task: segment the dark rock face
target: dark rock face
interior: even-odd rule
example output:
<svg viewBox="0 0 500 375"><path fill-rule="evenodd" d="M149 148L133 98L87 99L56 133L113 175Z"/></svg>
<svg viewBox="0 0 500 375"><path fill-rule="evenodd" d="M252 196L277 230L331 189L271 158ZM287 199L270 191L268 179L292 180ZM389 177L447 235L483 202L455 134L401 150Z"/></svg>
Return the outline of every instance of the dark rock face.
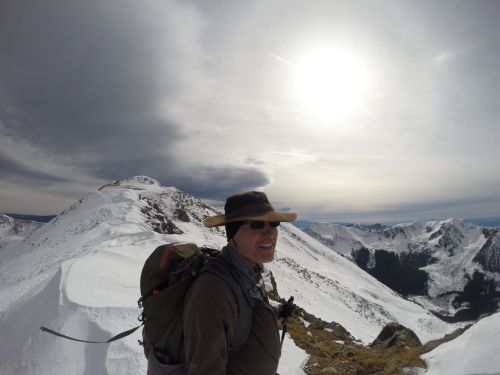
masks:
<svg viewBox="0 0 500 375"><path fill-rule="evenodd" d="M361 268L366 271L368 270L368 266L370 258L370 252L367 248L363 247L361 249L357 250L353 250L351 254L356 264Z"/></svg>
<svg viewBox="0 0 500 375"><path fill-rule="evenodd" d="M487 228L483 229L483 234L487 239L486 243L482 247L476 255L473 260L478 263L486 270L492 272L500 272L500 234L498 229L491 230Z"/></svg>
<svg viewBox="0 0 500 375"><path fill-rule="evenodd" d="M423 346L419 339L417 335L411 330L396 322L391 322L386 325L382 330L375 340L370 344L370 347L375 347L385 349L392 347L412 347Z"/></svg>
<svg viewBox="0 0 500 375"><path fill-rule="evenodd" d="M449 256L453 256L456 249L458 249L464 239L463 233L457 228L453 225L449 223L445 223L438 230L430 235L429 240L433 240L439 238L438 242L436 247L447 251Z"/></svg>
<svg viewBox="0 0 500 375"><path fill-rule="evenodd" d="M167 213L164 212L157 202L153 202L150 198L142 197L139 199L146 201L147 205L140 210L146 217L146 221L151 227L154 231L160 234L181 234L184 232L176 226L169 218Z"/></svg>
<svg viewBox="0 0 500 375"><path fill-rule="evenodd" d="M184 222L190 222L190 220L189 216L185 210L181 208L177 208L174 213L176 218L181 221Z"/></svg>
<svg viewBox="0 0 500 375"><path fill-rule="evenodd" d="M468 278L468 282L461 293L452 301L455 308L459 308L465 305L465 309L460 310L457 314L465 320L474 320L484 313L492 313L497 310L500 299L500 292L496 289L500 287L500 283L494 280L486 278L484 274L476 271L471 278Z"/></svg>
<svg viewBox="0 0 500 375"><path fill-rule="evenodd" d="M419 269L419 268L428 264L433 260L428 252L414 253L405 253L398 255L392 252L384 250L375 250L374 254L375 262L373 267L369 268L370 253L368 249L364 248L352 253L352 257L359 266L383 283L404 296L415 295L427 295L427 290L428 276L426 272Z"/></svg>

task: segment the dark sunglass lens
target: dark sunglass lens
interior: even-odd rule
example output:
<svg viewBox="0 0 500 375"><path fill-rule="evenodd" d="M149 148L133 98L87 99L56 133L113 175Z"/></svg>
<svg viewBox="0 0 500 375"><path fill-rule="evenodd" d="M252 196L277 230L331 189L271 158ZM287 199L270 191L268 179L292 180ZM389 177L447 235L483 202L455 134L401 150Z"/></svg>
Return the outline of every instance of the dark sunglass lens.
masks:
<svg viewBox="0 0 500 375"><path fill-rule="evenodd" d="M250 223L250 227L253 229L260 229L264 228L265 224L265 222L261 221L253 221L251 222Z"/></svg>
<svg viewBox="0 0 500 375"><path fill-rule="evenodd" d="M266 222L262 221L253 221L249 223L249 224L251 228L257 230L265 228ZM279 226L280 224L280 222L269 222L270 226L273 228L275 228Z"/></svg>

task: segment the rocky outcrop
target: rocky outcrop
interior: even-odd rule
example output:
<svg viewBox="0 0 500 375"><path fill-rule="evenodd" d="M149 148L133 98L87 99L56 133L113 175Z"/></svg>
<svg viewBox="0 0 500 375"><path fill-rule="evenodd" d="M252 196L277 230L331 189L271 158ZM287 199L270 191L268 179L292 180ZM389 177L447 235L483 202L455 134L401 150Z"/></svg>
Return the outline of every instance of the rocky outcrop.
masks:
<svg viewBox="0 0 500 375"><path fill-rule="evenodd" d="M146 217L146 221L151 227L154 231L160 234L181 234L184 232L175 225L173 221L169 219L169 214L165 212L158 202L155 202L150 199L145 197L139 198L143 200L147 203L141 210L141 214L142 212Z"/></svg>
<svg viewBox="0 0 500 375"><path fill-rule="evenodd" d="M486 270L492 272L500 272L500 229L483 229L483 234L487 239L485 243L474 258L473 260L478 263Z"/></svg>
<svg viewBox="0 0 500 375"><path fill-rule="evenodd" d="M417 347L422 345L417 335L411 330L396 322L391 322L386 325L382 330L375 340L369 346L373 348L387 349L393 347Z"/></svg>

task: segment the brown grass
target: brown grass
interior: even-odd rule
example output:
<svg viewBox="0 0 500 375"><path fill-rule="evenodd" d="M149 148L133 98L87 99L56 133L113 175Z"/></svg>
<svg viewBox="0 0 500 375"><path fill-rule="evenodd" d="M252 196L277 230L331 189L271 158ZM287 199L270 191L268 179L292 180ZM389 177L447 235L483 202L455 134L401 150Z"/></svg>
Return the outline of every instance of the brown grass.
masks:
<svg viewBox="0 0 500 375"><path fill-rule="evenodd" d="M303 370L309 375L339 374L346 375L391 375L404 374L403 369L416 367L425 368L425 363L420 359L421 347L410 348L406 347L401 348L395 347L385 350L370 348L359 343L342 333L329 332L323 328L326 323L300 310L297 315L307 317L307 321L313 323L308 328L295 316L288 319L288 331L296 344L311 356Z"/></svg>

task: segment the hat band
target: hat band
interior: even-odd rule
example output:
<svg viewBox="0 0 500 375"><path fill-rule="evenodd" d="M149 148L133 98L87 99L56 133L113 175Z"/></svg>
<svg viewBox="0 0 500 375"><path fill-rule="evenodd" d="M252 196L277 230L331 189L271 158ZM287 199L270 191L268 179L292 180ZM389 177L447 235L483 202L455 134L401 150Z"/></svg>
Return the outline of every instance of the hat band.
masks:
<svg viewBox="0 0 500 375"><path fill-rule="evenodd" d="M274 210L271 204L267 203L260 203L243 207L225 215L226 221L229 221L250 215L261 215Z"/></svg>

